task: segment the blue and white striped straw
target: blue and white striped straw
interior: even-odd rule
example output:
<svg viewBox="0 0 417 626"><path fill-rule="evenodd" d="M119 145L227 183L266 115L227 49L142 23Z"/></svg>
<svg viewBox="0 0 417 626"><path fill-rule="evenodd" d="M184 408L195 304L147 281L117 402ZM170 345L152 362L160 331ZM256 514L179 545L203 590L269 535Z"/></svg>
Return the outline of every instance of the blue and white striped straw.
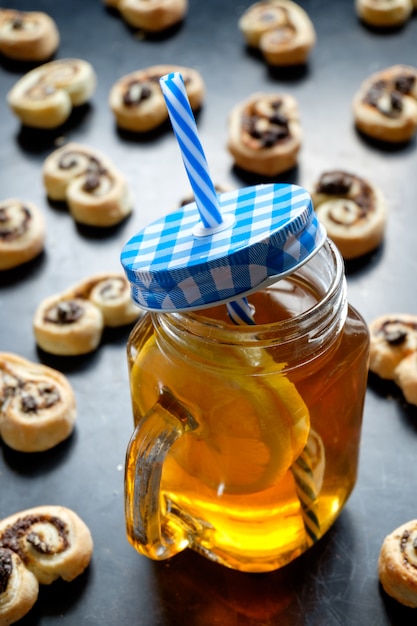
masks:
<svg viewBox="0 0 417 626"><path fill-rule="evenodd" d="M160 78L160 84L165 100L172 126L178 142L185 167L193 192L202 223L204 228L210 230L214 229L223 223L223 218L219 209L219 205L214 185L209 173L208 165L203 148L199 139L195 119L188 98L182 75L178 72L173 72Z"/></svg>
<svg viewBox="0 0 417 626"><path fill-rule="evenodd" d="M254 316L254 308L248 301L246 297L243 298L237 299L227 303L226 305L229 316L233 322L237 325L255 325Z"/></svg>
<svg viewBox="0 0 417 626"><path fill-rule="evenodd" d="M178 142L185 167L194 195L201 221L207 235L216 230L224 221L220 211L217 196L213 182L210 176L207 162L203 148L199 139L196 123L189 101L181 73L175 71L160 78L160 83L174 132ZM302 453L291 468L298 495L308 542L313 543L318 539L320 532L320 527L316 512L317 502L317 496L314 483L313 474L308 452L308 443ZM254 325L254 309L245 297L227 303L228 314L234 323L238 325Z"/></svg>

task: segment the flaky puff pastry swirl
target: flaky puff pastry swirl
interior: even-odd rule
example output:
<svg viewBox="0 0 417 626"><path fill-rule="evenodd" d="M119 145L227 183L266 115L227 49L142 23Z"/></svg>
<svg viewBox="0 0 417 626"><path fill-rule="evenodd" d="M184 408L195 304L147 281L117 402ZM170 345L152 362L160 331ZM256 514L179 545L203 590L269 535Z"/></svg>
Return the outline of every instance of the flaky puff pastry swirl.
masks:
<svg viewBox="0 0 417 626"><path fill-rule="evenodd" d="M39 591L39 584L35 575L29 570L25 566L18 554L7 548L0 547L0 625L7 626L16 622L29 612L37 600Z"/></svg>
<svg viewBox="0 0 417 626"><path fill-rule="evenodd" d="M52 56L58 47L60 40L59 32L55 22L47 13L34 11L24 12L11 9L0 9L0 53L12 59L26 61L45 61Z"/></svg>
<svg viewBox="0 0 417 626"><path fill-rule="evenodd" d="M111 227L120 222L131 213L133 206L133 200L126 180L109 159L98 151L86 145L70 142L49 155L44 163L42 172L44 185L49 199L67 202L72 217L79 223L100 227Z"/></svg>
<svg viewBox="0 0 417 626"><path fill-rule="evenodd" d="M384 235L387 218L387 209L383 194L377 187L366 180L354 174L339 170L332 170L323 173L314 184L311 193L314 206L319 219L325 227L328 235L334 242L345 259L352 259L363 255L375 249L382 241Z"/></svg>
<svg viewBox="0 0 417 626"><path fill-rule="evenodd" d="M413 10L413 4L412 0L355 0L355 8L359 17L366 23L376 27L381 27L398 26L404 24L409 18Z"/></svg>
<svg viewBox="0 0 417 626"><path fill-rule="evenodd" d="M417 68L406 65L395 65L373 74L363 82L353 99L353 113L357 128L367 135L375 139L395 143L409 141L414 135L417 129Z"/></svg>
<svg viewBox="0 0 417 626"><path fill-rule="evenodd" d="M260 49L265 59L269 64L280 66L301 64L305 62L316 41L316 34L313 24L305 10L300 6L290 0L263 0L252 5L244 12L239 21L239 27L248 45Z"/></svg>
<svg viewBox="0 0 417 626"><path fill-rule="evenodd" d="M0 436L9 447L22 452L38 452L48 450L67 438L72 432L76 418L76 402L73 390L69 382L64 375L54 369L37 363L33 363L17 355L10 353L0 353Z"/></svg>
<svg viewBox="0 0 417 626"><path fill-rule="evenodd" d="M248 171L270 177L288 170L296 165L301 143L302 132L299 117L298 105L294 97L288 94L277 94L255 93L245 101L236 105L229 115L229 127L228 148L234 159L236 165Z"/></svg>
<svg viewBox="0 0 417 626"><path fill-rule="evenodd" d="M71 581L81 574L89 564L92 556L93 548L93 542L90 531L85 523L74 511L62 506L45 505L22 511L14 514L0 521L0 547L11 550L20 557L26 568L35 575L40 584L49 584L59 578L67 581Z"/></svg>
<svg viewBox="0 0 417 626"><path fill-rule="evenodd" d="M34 203L20 200L16 197L0 201L0 270L6 270L16 267L33 259L41 253L44 247L46 234L46 226L44 217L41 211Z"/></svg>
<svg viewBox="0 0 417 626"><path fill-rule="evenodd" d="M371 340L369 370L383 378L393 380L401 390L406 401L417 406L417 315L393 313L378 317L369 324Z"/></svg>
<svg viewBox="0 0 417 626"><path fill-rule="evenodd" d="M390 313L378 317L369 324L370 336L370 358L369 369L382 378L392 380L396 379L396 369L402 361L410 355L417 353L417 315L413 315L404 313Z"/></svg>
<svg viewBox="0 0 417 626"><path fill-rule="evenodd" d="M131 301L129 284L124 275L112 272L98 274L84 280L61 293L45 299L39 305L34 315L33 327L36 340L39 346L46 351L58 355L77 355L89 353L98 347L105 326L116 327L130 324L140 316L141 310Z"/></svg>
<svg viewBox="0 0 417 626"><path fill-rule="evenodd" d="M182 21L187 13L188 7L188 0L104 0L105 4L118 9L124 20L130 25L136 28L151 32L160 32Z"/></svg>
<svg viewBox="0 0 417 626"><path fill-rule="evenodd" d="M402 359L395 369L394 374L394 382L400 387L407 402L414 405L417 405L417 351Z"/></svg>
<svg viewBox="0 0 417 626"><path fill-rule="evenodd" d="M24 125L46 129L55 128L63 124L69 117L73 108L87 102L94 92L96 85L96 76L93 68L90 63L81 59L73 58L67 58L46 63L30 71L17 81L7 95L8 103L11 109Z"/></svg>
<svg viewBox="0 0 417 626"><path fill-rule="evenodd" d="M397 528L385 537L381 549L378 562L378 571L381 584L386 593L404 605L413 608L417 608L417 520L411 520Z"/></svg>
<svg viewBox="0 0 417 626"><path fill-rule="evenodd" d="M102 313L105 326L112 327L116 327L132 323L138 319L141 311L133 302L130 296L130 286L124 275L114 272L104 272L92 276L82 281L77 285L64 292L64 296L87 299L95 305Z"/></svg>
<svg viewBox="0 0 417 626"><path fill-rule="evenodd" d="M266 61L271 65L295 65L306 62L308 56L316 41L316 33L312 22L302 7L290 0L265 0L254 4L245 11L239 21L239 27L249 46L260 49Z"/></svg>
<svg viewBox="0 0 417 626"><path fill-rule="evenodd" d="M37 344L44 350L52 354L64 356L72 356L90 353L98 347L101 339L104 327L104 322L101 310L87 299L72 297L68 295L58 294L44 299L35 311L33 329Z"/></svg>
<svg viewBox="0 0 417 626"><path fill-rule="evenodd" d="M176 65L155 65L142 70L135 71L120 78L112 87L109 96L109 105L115 117L117 125L123 129L135 132L147 132L156 128L169 118L165 100L159 83L160 77L173 72L180 72L183 78L187 94L192 110L195 111L201 107L203 101L205 89L203 80L199 72L194 69Z"/></svg>

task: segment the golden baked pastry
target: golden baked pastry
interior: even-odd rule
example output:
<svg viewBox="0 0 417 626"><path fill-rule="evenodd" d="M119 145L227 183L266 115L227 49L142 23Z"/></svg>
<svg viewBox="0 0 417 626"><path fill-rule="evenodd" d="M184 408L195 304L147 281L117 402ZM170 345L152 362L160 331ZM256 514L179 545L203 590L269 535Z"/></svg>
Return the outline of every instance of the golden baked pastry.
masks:
<svg viewBox="0 0 417 626"><path fill-rule="evenodd" d="M112 87L109 97L109 104L119 127L134 132L145 132L155 129L168 119L168 112L159 82L161 77L172 72L180 72L183 78L191 108L195 111L201 107L204 96L204 83L200 73L193 69L174 65L157 65L145 69L136 71L122 77Z"/></svg>
<svg viewBox="0 0 417 626"><path fill-rule="evenodd" d="M34 332L37 344L44 350L52 354L69 356L85 354L94 351L99 345L104 327L104 321L100 309L87 300L79 298L73 298L59 294L43 300L36 310L33 323Z"/></svg>
<svg viewBox="0 0 417 626"><path fill-rule="evenodd" d="M355 0L355 6L357 14L364 22L370 25L378 27L383 27L398 26L404 24L409 18L413 10L413 4L412 0Z"/></svg>
<svg viewBox="0 0 417 626"><path fill-rule="evenodd" d="M87 146L75 143L69 143L50 154L44 162L43 171L43 181L49 198L67 202L71 214L77 222L98 227L110 227L120 222L132 211L133 205L132 198L126 180L108 159L98 151Z"/></svg>
<svg viewBox="0 0 417 626"><path fill-rule="evenodd" d="M311 50L316 43L316 34L313 24L305 10L300 6L290 0L263 0L250 6L239 19L239 27L248 45L260 49L265 59L270 65L285 66L305 63Z"/></svg>
<svg viewBox="0 0 417 626"><path fill-rule="evenodd" d="M288 94L277 94L255 93L245 101L235 106L229 117L229 129L228 148L234 159L236 165L245 170L266 176L271 177L288 170L296 165L299 151L301 146L301 128L297 103L294 97Z"/></svg>
<svg viewBox="0 0 417 626"><path fill-rule="evenodd" d="M368 253L380 245L384 235L387 215L385 200L380 190L364 179L348 172L337 170L333 170L322 174L313 186L311 193L313 202L318 218L325 227L329 238L333 240L345 259L352 259Z"/></svg>
<svg viewBox="0 0 417 626"><path fill-rule="evenodd" d="M58 47L60 40L59 33L55 22L47 13L35 11L25 12L12 9L0 9L0 53L14 60L31 61L45 61L51 57Z"/></svg>
<svg viewBox="0 0 417 626"><path fill-rule="evenodd" d="M357 128L370 137L380 140L394 143L408 141L413 137L417 129L417 68L405 65L395 65L373 74L363 82L353 100L353 112Z"/></svg>
<svg viewBox="0 0 417 626"><path fill-rule="evenodd" d="M103 316L104 325L110 327L117 327L129 324L136 321L141 313L140 309L134 304L130 296L130 286L123 274L107 272L108 273L97 274L83 281L73 288L66 292L66 294L77 298L87 299L100 309Z"/></svg>
<svg viewBox="0 0 417 626"><path fill-rule="evenodd" d="M88 527L74 511L62 506L45 505L25 510L14 514L0 521L0 548L11 550L18 555L28 570L34 574L40 584L49 584L59 578L67 581L71 581L81 574L89 564L92 556L93 548L93 541Z"/></svg>
<svg viewBox="0 0 417 626"><path fill-rule="evenodd" d="M46 63L30 71L17 81L8 94L7 98L9 106L24 125L46 129L58 127L68 119L73 108L87 102L94 92L96 85L96 75L90 63L80 59L71 58L69 59L62 59Z"/></svg>
<svg viewBox="0 0 417 626"><path fill-rule="evenodd" d="M39 588L39 584L35 575L27 569L18 554L9 548L0 547L0 625L7 626L16 622L28 613L38 598Z"/></svg>
<svg viewBox="0 0 417 626"><path fill-rule="evenodd" d="M43 215L36 205L31 202L24 202L19 199L12 198L6 200L0 201L0 270L5 270L13 268L33 259L41 253L45 245L46 227Z"/></svg>
<svg viewBox="0 0 417 626"><path fill-rule="evenodd" d="M400 387L407 402L411 404L417 405L417 351L416 351L402 359L395 369L394 372L394 382Z"/></svg>
<svg viewBox="0 0 417 626"><path fill-rule="evenodd" d="M35 313L33 324L33 329L37 343L44 350L53 354L62 355L76 355L85 354L95 350L98 346L105 326L122 326L133 322L140 316L141 310L130 300L130 286L124 275L116 273L101 273L83 281L63 292L45 299L40 304Z"/></svg>
<svg viewBox="0 0 417 626"><path fill-rule="evenodd" d="M386 593L404 605L413 608L417 608L417 520L411 520L397 528L385 537L381 549L378 562L378 571L381 584Z"/></svg>
<svg viewBox="0 0 417 626"><path fill-rule="evenodd" d="M40 364L31 362L14 354L0 352L0 436L9 447L22 452L38 452L48 450L67 438L72 432L76 416L76 405L75 396L71 386L65 376L56 370Z"/></svg>
<svg viewBox="0 0 417 626"><path fill-rule="evenodd" d="M188 7L188 0L104 0L107 5L118 9L125 21L132 26L150 32L160 32L182 21L187 13Z"/></svg>
<svg viewBox="0 0 417 626"><path fill-rule="evenodd" d="M394 380L395 376L395 370L401 361L409 355L417 351L417 315L413 315L402 313L393 313L380 316L372 321L369 326L371 338L370 353L370 362L369 366L370 370L382 378Z"/></svg>

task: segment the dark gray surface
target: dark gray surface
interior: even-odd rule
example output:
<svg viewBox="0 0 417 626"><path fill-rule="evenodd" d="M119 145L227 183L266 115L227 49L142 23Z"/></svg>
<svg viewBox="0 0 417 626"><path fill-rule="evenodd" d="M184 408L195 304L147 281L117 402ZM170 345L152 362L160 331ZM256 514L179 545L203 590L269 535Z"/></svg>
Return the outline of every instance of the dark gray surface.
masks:
<svg viewBox="0 0 417 626"><path fill-rule="evenodd" d="M24 0L7 4L11 7L45 10L55 18L63 38L56 58L75 56L92 62L98 76L98 87L90 105L77 112L61 130L50 132L24 130L6 106L5 94L27 67L2 60L0 68L0 173L2 198L16 196L36 202L45 214L48 232L45 255L23 268L0 274L1 349L56 367L68 376L77 396L78 420L73 437L47 454L21 455L0 444L0 518L37 504L61 504L75 509L90 527L96 545L90 569L72 584L57 582L41 589L39 600L21 625L137 624L143 626L273 625L278 626L378 626L415 624L416 613L387 598L378 584L377 561L383 537L398 525L417 516L415 504L417 429L417 409L406 405L396 386L370 378L367 393L358 483L341 517L321 542L288 568L268 575L246 575L221 568L188 551L169 562L155 564L138 555L125 540L123 512L123 457L132 425L125 356L128 329L108 332L96 353L80 358L55 358L37 350L31 328L33 312L40 300L99 270L119 270L119 253L125 241L141 226L174 207L190 189L170 125L148 138L134 138L118 131L107 103L110 87L123 74L158 63L171 62L195 67L202 73L208 92L197 122L214 181L239 186L259 180L234 170L226 147L228 113L234 104L255 91L287 91L298 97L305 137L298 168L279 179L307 186L326 168L344 168L367 177L382 189L389 205L389 222L385 243L377 252L347 267L349 298L368 321L381 314L394 311L416 312L415 279L417 272L416 233L417 142L395 149L383 149L359 135L352 124L351 100L361 81L374 71L396 63L417 63L417 15L401 30L381 34L364 27L355 17L352 0L313 0L302 2L316 25L318 42L305 71L270 71L261 59L247 51L237 28L238 18L250 2L192 0L185 25L166 36L151 40L138 37L116 13L108 10L97 0ZM104 232L77 226L65 209L53 207L45 197L40 173L43 160L54 149L57 136L86 143L108 154L125 174L135 195L135 214L120 226Z"/></svg>

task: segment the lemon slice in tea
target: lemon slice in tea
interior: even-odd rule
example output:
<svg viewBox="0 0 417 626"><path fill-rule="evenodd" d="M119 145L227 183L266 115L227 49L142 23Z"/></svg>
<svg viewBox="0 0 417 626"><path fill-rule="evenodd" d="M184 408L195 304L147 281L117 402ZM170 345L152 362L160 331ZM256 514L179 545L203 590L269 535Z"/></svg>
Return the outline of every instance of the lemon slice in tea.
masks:
<svg viewBox="0 0 417 626"><path fill-rule="evenodd" d="M281 479L304 448L309 434L309 412L295 386L279 369L279 365L267 354L260 355L262 371L260 376L254 376L247 353L231 348L225 368L217 369L197 366L186 358L163 355L152 336L142 349L132 370L132 396L139 413L143 416L154 404L162 387L167 387L178 400L183 403L199 425L197 429L184 435L174 444L171 453L185 472L211 489L232 495L257 492L271 487Z"/></svg>

